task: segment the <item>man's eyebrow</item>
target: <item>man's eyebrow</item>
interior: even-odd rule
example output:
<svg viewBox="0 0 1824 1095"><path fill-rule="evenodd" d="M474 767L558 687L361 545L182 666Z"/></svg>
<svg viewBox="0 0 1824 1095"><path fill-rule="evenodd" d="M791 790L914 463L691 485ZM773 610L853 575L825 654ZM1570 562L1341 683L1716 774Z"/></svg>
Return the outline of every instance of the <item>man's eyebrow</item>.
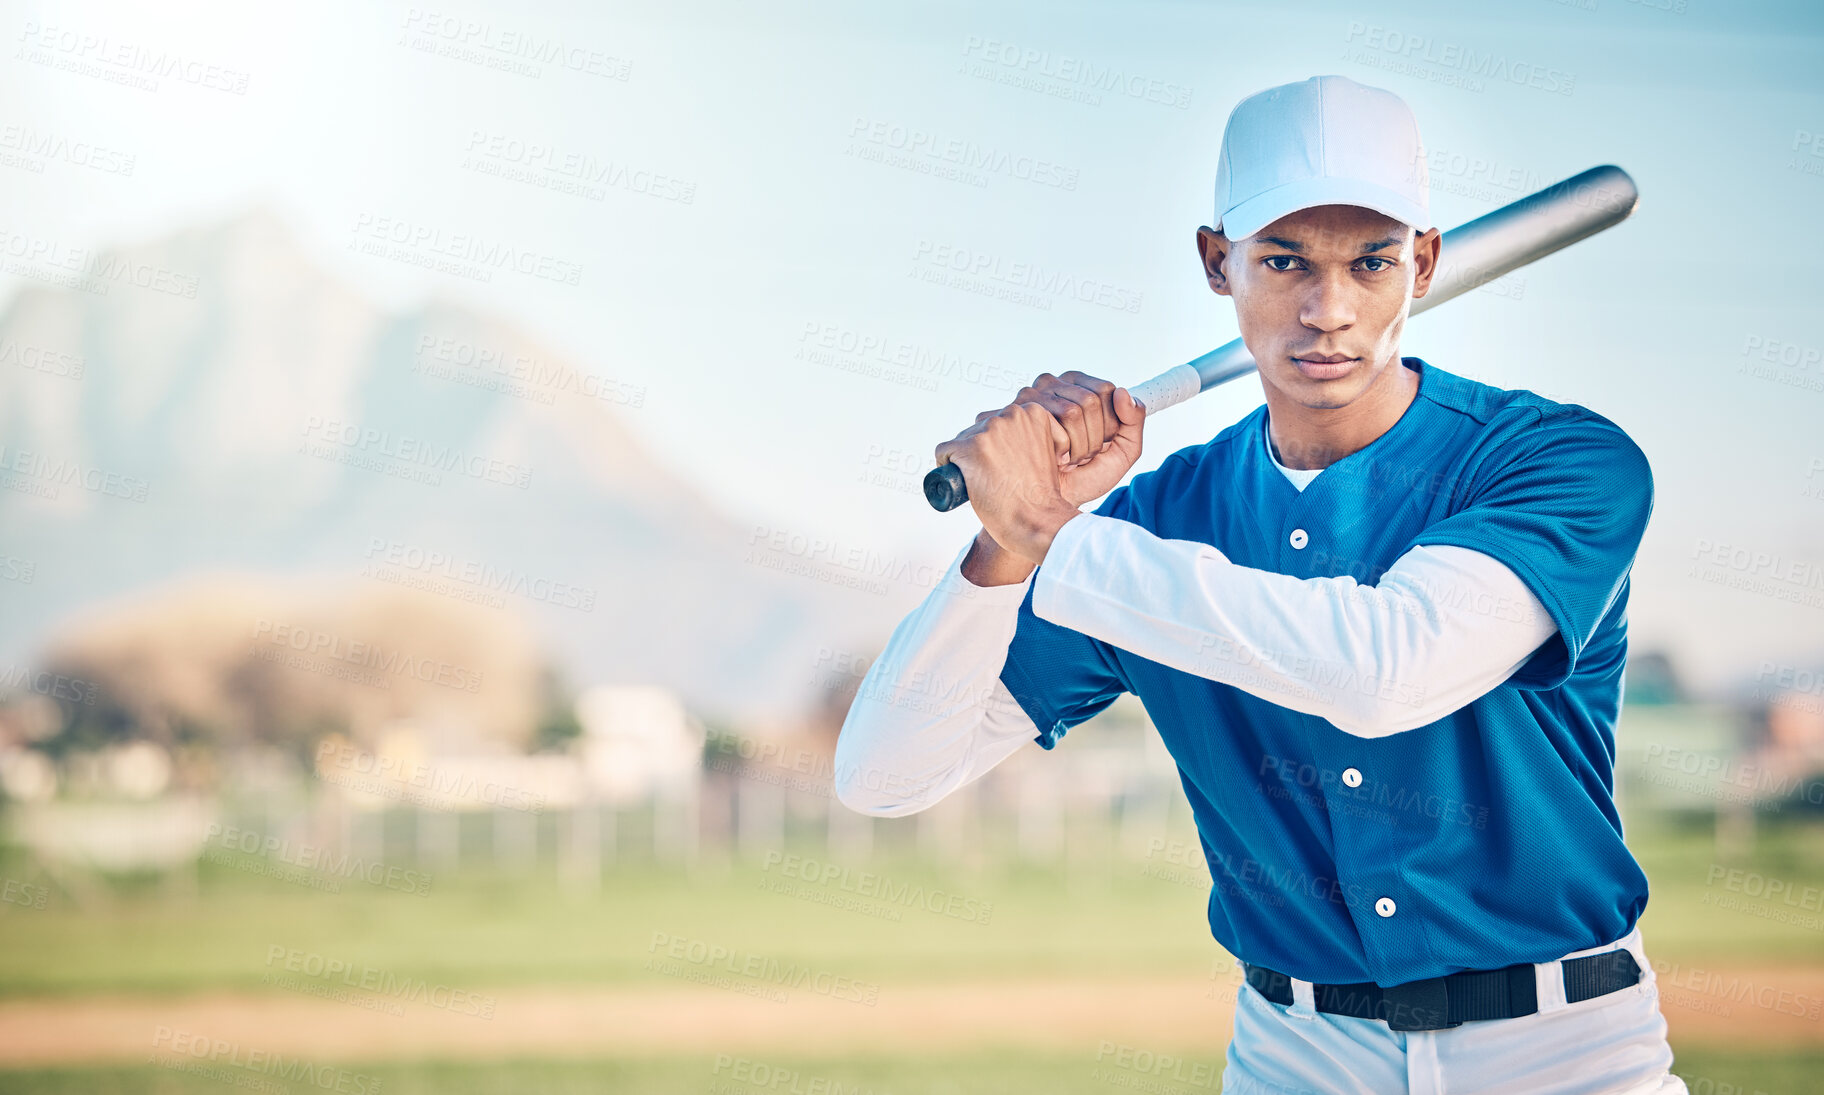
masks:
<svg viewBox="0 0 1824 1095"><path fill-rule="evenodd" d="M1256 238L1259 243L1269 245L1298 254L1304 254L1305 248L1301 243L1279 237L1263 236ZM1361 253L1367 254L1393 246L1399 246L1402 241L1397 237L1389 237L1384 239L1364 244Z"/></svg>

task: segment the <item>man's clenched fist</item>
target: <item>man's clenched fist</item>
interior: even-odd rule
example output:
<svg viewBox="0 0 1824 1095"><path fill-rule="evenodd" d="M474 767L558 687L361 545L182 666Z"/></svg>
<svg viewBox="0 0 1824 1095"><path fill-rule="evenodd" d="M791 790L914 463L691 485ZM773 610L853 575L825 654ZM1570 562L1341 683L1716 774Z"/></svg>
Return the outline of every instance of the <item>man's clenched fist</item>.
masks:
<svg viewBox="0 0 1824 1095"><path fill-rule="evenodd" d="M1007 407L979 414L974 425L935 448L936 463L953 462L963 471L970 503L990 536L999 546L1037 565L1041 562L1058 527L1078 514L1080 505L1108 493L1141 455L1144 410L1126 389L1072 369L1058 377L1044 372Z"/></svg>

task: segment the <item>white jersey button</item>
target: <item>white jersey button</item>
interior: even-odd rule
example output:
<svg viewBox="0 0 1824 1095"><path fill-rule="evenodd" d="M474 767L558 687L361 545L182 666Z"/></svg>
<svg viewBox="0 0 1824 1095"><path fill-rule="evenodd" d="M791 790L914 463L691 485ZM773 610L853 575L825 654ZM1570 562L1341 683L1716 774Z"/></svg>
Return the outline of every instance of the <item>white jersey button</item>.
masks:
<svg viewBox="0 0 1824 1095"><path fill-rule="evenodd" d="M1391 917L1395 914L1397 907L1393 899L1384 896L1377 899L1375 906L1376 913L1384 918Z"/></svg>
<svg viewBox="0 0 1824 1095"><path fill-rule="evenodd" d="M1309 540L1307 532L1301 528L1292 531L1290 535L1289 542L1294 549L1301 549L1305 547Z"/></svg>
<svg viewBox="0 0 1824 1095"><path fill-rule="evenodd" d="M1341 774L1341 778L1344 784L1352 788L1360 786L1362 782L1362 774L1355 767L1351 767L1344 770Z"/></svg>

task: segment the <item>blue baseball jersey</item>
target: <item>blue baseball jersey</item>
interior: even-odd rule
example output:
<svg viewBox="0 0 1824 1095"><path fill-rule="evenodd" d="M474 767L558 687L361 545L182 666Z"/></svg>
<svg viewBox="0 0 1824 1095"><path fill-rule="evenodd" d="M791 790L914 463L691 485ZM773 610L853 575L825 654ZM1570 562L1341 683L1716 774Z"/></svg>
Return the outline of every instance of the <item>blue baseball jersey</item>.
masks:
<svg viewBox="0 0 1824 1095"><path fill-rule="evenodd" d="M1029 587L1001 679L1036 725L1044 748L1128 691L1138 696L1177 764L1213 878L1207 916L1215 940L1241 959L1314 982L1398 984L1464 970L1548 961L1626 936L1647 904L1648 882L1625 844L1613 797L1614 739L1625 660L1629 572L1651 511L1653 490L1648 460L1620 427L1586 408L1490 386L1405 356L1402 365L1419 373L1418 392L1397 423L1366 447L1328 466L1300 492L1277 470L1267 447L1264 405L1202 445L1184 448L1110 493L1094 512L1135 523L1159 536L1208 543L1238 565L1306 578L1346 575L1370 586L1404 553L1417 545L1455 545L1486 553L1513 569L1548 611L1558 631L1508 680L1466 706L1419 728L1368 739L1223 683L1171 668L1034 616ZM1467 606L1484 613L1519 612L1518 606Z"/></svg>

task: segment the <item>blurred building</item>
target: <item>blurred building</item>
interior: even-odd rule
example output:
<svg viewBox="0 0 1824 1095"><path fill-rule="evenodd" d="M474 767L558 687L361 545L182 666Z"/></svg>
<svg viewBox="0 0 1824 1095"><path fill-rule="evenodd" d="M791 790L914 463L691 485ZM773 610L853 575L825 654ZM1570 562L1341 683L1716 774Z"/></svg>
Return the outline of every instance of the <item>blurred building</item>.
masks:
<svg viewBox="0 0 1824 1095"><path fill-rule="evenodd" d="M662 797L695 796L701 782L705 726L687 712L677 693L657 685L599 685L584 691L575 704L582 731L578 749L586 782L601 800L614 805L625 805Z"/></svg>

